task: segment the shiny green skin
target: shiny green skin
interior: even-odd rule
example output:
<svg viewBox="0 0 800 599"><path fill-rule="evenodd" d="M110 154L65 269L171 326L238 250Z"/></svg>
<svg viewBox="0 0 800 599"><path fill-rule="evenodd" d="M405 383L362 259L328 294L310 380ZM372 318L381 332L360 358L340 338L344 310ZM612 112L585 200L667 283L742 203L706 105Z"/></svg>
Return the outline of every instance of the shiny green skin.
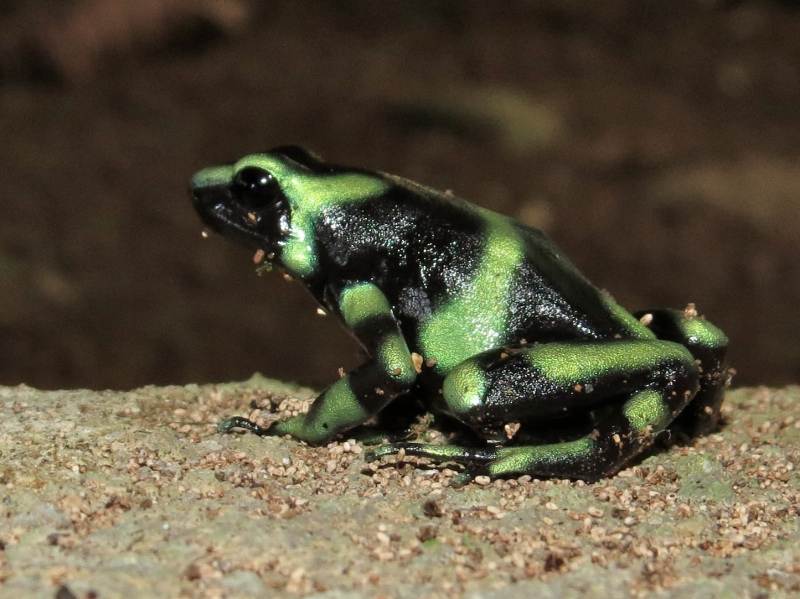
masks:
<svg viewBox="0 0 800 599"><path fill-rule="evenodd" d="M285 147L245 157L233 164L203 169L191 179L193 204L207 226L227 237L264 252L268 261L304 284L322 306L337 317L365 348L371 360L321 393L308 412L265 429L243 418L229 418L219 426L223 433L240 426L260 434L289 435L311 443L323 443L378 416L412 413L418 403L459 423L472 439L462 445L391 443L379 446L366 456L371 460L399 452L464 465L458 484L479 475L561 477L593 480L615 474L667 429L693 435L708 432L717 425L724 388L729 378L723 361L728 339L719 329L693 312L662 309L630 314L589 283L542 232L452 196L391 175L332 165L297 147Z"/></svg>

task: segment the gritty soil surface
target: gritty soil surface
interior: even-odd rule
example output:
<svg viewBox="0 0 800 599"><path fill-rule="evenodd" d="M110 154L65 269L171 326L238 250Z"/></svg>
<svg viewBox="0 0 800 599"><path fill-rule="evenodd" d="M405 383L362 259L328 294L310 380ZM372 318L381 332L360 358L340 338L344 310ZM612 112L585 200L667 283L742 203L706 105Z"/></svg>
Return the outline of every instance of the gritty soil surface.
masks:
<svg viewBox="0 0 800 599"><path fill-rule="evenodd" d="M719 432L684 445L658 450L615 477L592 484L525 477L450 488L454 472L408 458L367 465L361 445L349 439L314 448L289 439L261 438L248 434L218 435L216 421L254 405L252 416L271 420L304 409L312 393L256 377L243 384L150 388L127 392L41 392L26 387L0 388L0 506L0 597L95 597L101 599L152 597L259 597L278 591L286 595L339 597L781 597L800 593L800 474L794 466L800 458L800 421L795 414L800 389L741 389L729 393L724 410L726 424ZM428 430L422 436L435 442L437 432Z"/></svg>
<svg viewBox="0 0 800 599"><path fill-rule="evenodd" d="M729 334L739 385L800 381L800 236L800 10L791 2L635 1L375 2L304 1L187 3L177 0L7 1L0 15L0 382L48 388L131 388L143 385L241 380L258 371L320 387L359 362L356 347L331 320L313 318L314 305L299 286L285 285L277 276L258 281L246 252L219 239L204 240L185 191L194 170L282 144L301 143L332 161L397 173L518 217L547 231L586 274L628 308L683 307L690 301Z"/></svg>

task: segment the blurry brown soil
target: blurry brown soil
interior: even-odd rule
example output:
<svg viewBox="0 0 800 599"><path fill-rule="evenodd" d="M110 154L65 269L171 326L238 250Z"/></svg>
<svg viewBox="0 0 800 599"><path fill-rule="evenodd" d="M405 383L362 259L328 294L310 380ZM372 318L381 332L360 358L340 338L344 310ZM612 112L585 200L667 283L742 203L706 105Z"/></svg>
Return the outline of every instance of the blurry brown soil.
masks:
<svg viewBox="0 0 800 599"><path fill-rule="evenodd" d="M516 216L547 231L593 281L631 309L692 303L728 333L739 382L780 383L800 380L800 237L800 11L790 3L756 2L517 2L248 2L231 0L184 13L177 3L147 2L164 10L157 22L132 9L111 19L96 1L12 3L0 10L0 328L0 383L55 388L128 388L141 385L245 379L254 371L315 385L334 379L337 367L357 364L357 349L330 319L319 319L304 292L274 276L258 280L247 252L215 238L206 241L184 191L195 169L289 142L307 146L332 161L394 172Z"/></svg>

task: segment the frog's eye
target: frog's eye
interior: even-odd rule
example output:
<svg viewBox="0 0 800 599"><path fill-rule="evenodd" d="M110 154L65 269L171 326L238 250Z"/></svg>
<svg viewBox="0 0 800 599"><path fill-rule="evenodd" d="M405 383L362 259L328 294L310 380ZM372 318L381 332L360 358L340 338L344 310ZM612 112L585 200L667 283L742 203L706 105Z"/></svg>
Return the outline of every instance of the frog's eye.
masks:
<svg viewBox="0 0 800 599"><path fill-rule="evenodd" d="M233 179L233 190L237 198L245 208L253 210L260 210L273 203L279 192L278 182L271 173L263 169L251 166L242 169L236 173Z"/></svg>

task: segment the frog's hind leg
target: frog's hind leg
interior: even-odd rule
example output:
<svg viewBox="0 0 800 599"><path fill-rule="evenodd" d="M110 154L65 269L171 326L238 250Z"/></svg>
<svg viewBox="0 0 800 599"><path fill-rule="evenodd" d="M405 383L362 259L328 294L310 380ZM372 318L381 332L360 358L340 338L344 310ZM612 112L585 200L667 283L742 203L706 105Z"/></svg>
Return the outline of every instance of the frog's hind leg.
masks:
<svg viewBox="0 0 800 599"><path fill-rule="evenodd" d="M398 443L382 445L366 455L368 461L403 451L407 455L428 458L438 463L451 462L464 465L465 469L455 481L455 487L465 484L477 476L504 477L526 474L546 478L570 478L592 482L615 473L628 461L651 443L657 434L671 421L672 412L659 392L643 391L634 395L624 403L622 409L605 418L591 433L575 440L550 444L501 447L469 448L451 445L434 445L415 443Z"/></svg>
<svg viewBox="0 0 800 599"><path fill-rule="evenodd" d="M505 477L526 474L539 477L581 479L589 483L614 474L655 439L656 434L665 428L672 418L672 411L657 391L642 391L629 398L620 409L608 416L589 434L574 440L552 444L478 448L468 448L450 445L437 446L417 443L399 443L383 445L368 453L368 460L398 453L401 449L407 455L423 457L439 462L452 462L464 465L466 470L456 479L458 485L468 482L476 476Z"/></svg>
<svg viewBox="0 0 800 599"><path fill-rule="evenodd" d="M525 473L548 477L580 479L589 483L614 474L624 467L630 460L653 442L658 434L665 429L692 394L691 390L678 391L674 388L666 394L653 390L644 390L630 396L621 407L610 412L591 433L575 440L552 444L498 448L496 458L484 466L486 474L495 477L521 474Z"/></svg>
<svg viewBox="0 0 800 599"><path fill-rule="evenodd" d="M711 432L718 426L724 391L731 377L725 362L725 356L728 345L728 339L720 329L696 314L693 304L685 310L659 309L640 312L634 315L661 339L676 342L686 346L699 365L700 377L700 389L690 403L670 427L693 437Z"/></svg>
<svg viewBox="0 0 800 599"><path fill-rule="evenodd" d="M698 390L698 372L693 358L686 348L675 343L657 340L631 340L611 342L582 342L541 344L513 352L488 352L470 359L456 367L445 381L444 396L451 414L489 438L498 439L497 429L504 423L545 422L556 417L592 413L596 424L592 432L564 442L502 447L470 448L402 443L377 447L373 457L396 453L403 448L406 454L465 464L467 476L486 475L494 477L527 474L544 477L572 478L593 481L616 472L653 441L685 407Z"/></svg>

